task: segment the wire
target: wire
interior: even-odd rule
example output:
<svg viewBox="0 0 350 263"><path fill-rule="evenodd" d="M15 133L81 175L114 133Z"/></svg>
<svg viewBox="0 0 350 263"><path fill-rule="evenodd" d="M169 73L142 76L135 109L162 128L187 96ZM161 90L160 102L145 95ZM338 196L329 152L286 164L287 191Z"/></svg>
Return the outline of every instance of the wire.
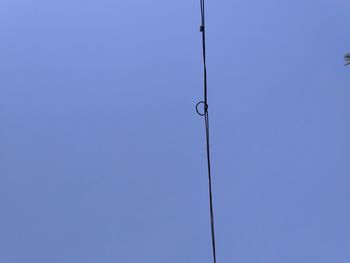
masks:
<svg viewBox="0 0 350 263"><path fill-rule="evenodd" d="M212 184L211 172L210 153L209 122L208 102L207 93L207 78L206 55L206 48L205 25L205 0L200 0L201 14L201 22L200 31L202 35L202 40L203 62L204 84L204 101L197 102L196 109L197 113L201 116L204 116L205 122L206 143L207 163L208 173L209 195L210 214L211 230L212 247L213 257L213 262L216 263L216 247L215 238L214 215L213 203ZM202 113L198 107L203 104L204 110Z"/></svg>

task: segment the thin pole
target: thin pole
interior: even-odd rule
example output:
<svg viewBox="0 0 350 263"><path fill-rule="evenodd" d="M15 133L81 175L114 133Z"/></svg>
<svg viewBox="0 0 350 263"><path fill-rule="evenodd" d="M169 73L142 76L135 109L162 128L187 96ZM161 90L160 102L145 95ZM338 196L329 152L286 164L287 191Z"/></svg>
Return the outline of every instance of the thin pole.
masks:
<svg viewBox="0 0 350 263"><path fill-rule="evenodd" d="M215 236L214 213L213 205L212 182L211 170L210 155L210 148L209 125L209 116L208 107L207 84L207 78L206 55L206 46L205 23L205 4L204 0L200 0L201 14L201 22L200 31L202 35L202 41L203 63L204 85L204 101L197 102L196 109L197 113L201 116L204 116L205 122L206 145L208 177L209 195L210 216L211 228L212 249L213 257L213 262L216 263L216 247ZM198 107L203 104L204 112L201 112Z"/></svg>

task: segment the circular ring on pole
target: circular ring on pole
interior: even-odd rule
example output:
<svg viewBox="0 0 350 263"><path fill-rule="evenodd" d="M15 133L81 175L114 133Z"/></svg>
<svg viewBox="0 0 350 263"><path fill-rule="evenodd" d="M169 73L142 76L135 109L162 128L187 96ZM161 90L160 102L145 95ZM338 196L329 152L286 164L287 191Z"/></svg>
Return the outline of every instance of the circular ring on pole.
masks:
<svg viewBox="0 0 350 263"><path fill-rule="evenodd" d="M208 106L204 101L199 101L196 105L196 110L197 114L201 116L205 116L206 112L207 112ZM204 112L201 112L199 109L199 107L202 103L203 104Z"/></svg>

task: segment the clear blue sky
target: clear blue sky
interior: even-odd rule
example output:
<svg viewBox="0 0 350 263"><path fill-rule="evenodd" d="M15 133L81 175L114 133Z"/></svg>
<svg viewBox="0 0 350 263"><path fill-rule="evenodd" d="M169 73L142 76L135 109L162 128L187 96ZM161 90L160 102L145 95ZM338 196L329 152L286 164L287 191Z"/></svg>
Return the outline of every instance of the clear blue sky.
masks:
<svg viewBox="0 0 350 263"><path fill-rule="evenodd" d="M172 263L211 262L211 250L203 119L196 115L194 105L202 96L202 76L199 1L149 1L75 0L47 1L1 0L0 8L0 263ZM218 262L261 263L348 263L350 258L350 68L343 68L343 54L350 49L350 2L346 0L299 0L291 1L269 0L235 0L207 1L207 41L214 197L216 221Z"/></svg>

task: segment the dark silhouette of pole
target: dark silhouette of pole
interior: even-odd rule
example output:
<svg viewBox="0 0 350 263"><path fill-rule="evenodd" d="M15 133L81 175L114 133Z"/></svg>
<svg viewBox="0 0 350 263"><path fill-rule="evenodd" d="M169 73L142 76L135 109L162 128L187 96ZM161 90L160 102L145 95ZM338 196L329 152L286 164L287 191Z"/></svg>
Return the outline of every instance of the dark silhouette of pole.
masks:
<svg viewBox="0 0 350 263"><path fill-rule="evenodd" d="M208 108L207 85L207 78L206 55L206 38L205 31L206 33L205 22L205 5L204 0L200 0L201 14L201 22L200 31L202 35L202 42L203 62L204 96L204 100L197 103L196 110L199 115L204 117L205 121L206 146L207 160L208 177L209 195L210 217L211 232L212 246L213 259L213 263L216 263L216 245L215 240L214 217L213 201L212 186L211 166L210 157L210 152L209 129L209 113ZM203 106L203 110L201 111L198 106Z"/></svg>
<svg viewBox="0 0 350 263"><path fill-rule="evenodd" d="M345 66L350 65L350 53L346 53L344 57L345 61Z"/></svg>

